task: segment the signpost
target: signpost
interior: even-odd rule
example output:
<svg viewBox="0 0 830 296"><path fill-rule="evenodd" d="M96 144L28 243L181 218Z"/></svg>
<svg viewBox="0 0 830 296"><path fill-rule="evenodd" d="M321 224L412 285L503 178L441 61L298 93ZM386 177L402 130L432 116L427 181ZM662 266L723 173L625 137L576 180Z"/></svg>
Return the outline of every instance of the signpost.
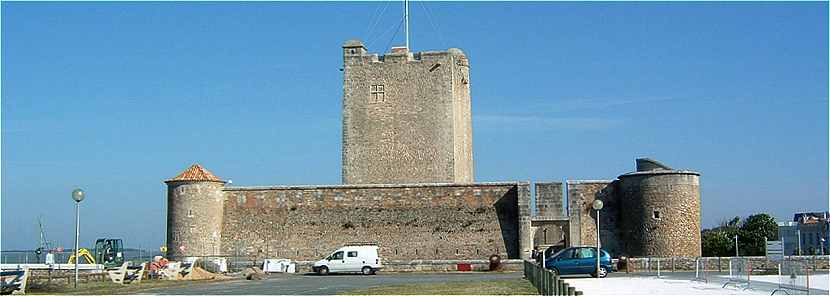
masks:
<svg viewBox="0 0 830 296"><path fill-rule="evenodd" d="M784 257L784 246L783 242L779 240L780 241L766 241L766 254L767 258L773 261L779 261L777 262L783 261Z"/></svg>

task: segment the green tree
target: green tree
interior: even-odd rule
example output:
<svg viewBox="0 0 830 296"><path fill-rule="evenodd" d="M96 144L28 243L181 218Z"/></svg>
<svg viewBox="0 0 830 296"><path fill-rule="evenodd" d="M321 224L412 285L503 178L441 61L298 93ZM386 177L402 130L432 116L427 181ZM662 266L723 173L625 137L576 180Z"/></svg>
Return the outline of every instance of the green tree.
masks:
<svg viewBox="0 0 830 296"><path fill-rule="evenodd" d="M718 229L707 229L702 232L702 255L706 257L715 257L728 256L729 248L733 248L732 241L724 230Z"/></svg>
<svg viewBox="0 0 830 296"><path fill-rule="evenodd" d="M722 222L719 226L712 229L704 229L702 232L702 252L703 256L716 256L721 257L730 256L734 256L735 252L734 237L740 233L740 217L735 217L730 220Z"/></svg>
<svg viewBox="0 0 830 296"><path fill-rule="evenodd" d="M735 217L729 221L721 224L722 227L738 227L740 223L740 218L741 217L737 216Z"/></svg>
<svg viewBox="0 0 830 296"><path fill-rule="evenodd" d="M776 240L778 236L778 228L774 218L765 213L748 216L741 226L741 232L739 235L739 240L741 251L741 255L754 256L761 256L765 255L765 239L772 240Z"/></svg>
<svg viewBox="0 0 830 296"><path fill-rule="evenodd" d="M701 234L701 243L703 256L735 256L735 236L738 236L740 256L760 256L765 254L765 238L772 240L777 239L777 224L774 218L764 212L747 217L743 222L740 217L735 217L728 221L723 222L717 227L710 229L704 229Z"/></svg>

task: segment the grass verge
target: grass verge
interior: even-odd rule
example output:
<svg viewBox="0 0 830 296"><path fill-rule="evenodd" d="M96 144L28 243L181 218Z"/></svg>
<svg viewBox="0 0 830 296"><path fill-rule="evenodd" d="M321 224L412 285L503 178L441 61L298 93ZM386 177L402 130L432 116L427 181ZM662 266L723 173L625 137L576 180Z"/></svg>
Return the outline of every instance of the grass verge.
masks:
<svg viewBox="0 0 830 296"><path fill-rule="evenodd" d="M121 285L108 281L84 282L79 284L76 290L72 284L67 285L63 284L28 288L25 294L31 294L36 295L41 294L57 294L80 295L111 295L134 294L140 294L149 289L160 288L177 287L203 283L214 282L219 280L172 281L170 280L145 280L137 284L129 284Z"/></svg>
<svg viewBox="0 0 830 296"><path fill-rule="evenodd" d="M386 286L346 291L343 295L538 295L536 289L531 285L529 281L522 279L516 279L512 280L472 281L409 284Z"/></svg>

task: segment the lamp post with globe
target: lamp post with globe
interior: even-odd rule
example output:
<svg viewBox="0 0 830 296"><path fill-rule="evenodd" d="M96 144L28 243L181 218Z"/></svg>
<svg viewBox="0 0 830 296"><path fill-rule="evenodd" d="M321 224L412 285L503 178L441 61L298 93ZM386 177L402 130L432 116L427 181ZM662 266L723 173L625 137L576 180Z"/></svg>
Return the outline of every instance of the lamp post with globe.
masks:
<svg viewBox="0 0 830 296"><path fill-rule="evenodd" d="M75 273L75 280L74 287L77 289L79 277L78 269L79 255L79 205L81 201L85 198L85 192L80 189L76 189L72 191L72 198L75 202L75 212L76 224L74 254L75 252L75 267L74 265Z"/></svg>
<svg viewBox="0 0 830 296"><path fill-rule="evenodd" d="M600 235L600 211L603 207L603 202L598 199L593 202L592 207L596 212L596 231L597 229L596 238L597 251L596 254L596 274L599 279L600 276L600 263L601 251L600 246L601 248Z"/></svg>

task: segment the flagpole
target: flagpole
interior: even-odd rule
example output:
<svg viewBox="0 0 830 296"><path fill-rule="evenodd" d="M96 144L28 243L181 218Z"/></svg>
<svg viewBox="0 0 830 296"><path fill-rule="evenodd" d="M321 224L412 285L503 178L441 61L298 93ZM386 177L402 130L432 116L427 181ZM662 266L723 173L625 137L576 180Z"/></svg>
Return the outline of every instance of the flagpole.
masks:
<svg viewBox="0 0 830 296"><path fill-rule="evenodd" d="M409 36L409 2L408 0L404 0L405 8L405 37L406 47L408 51L410 49Z"/></svg>

